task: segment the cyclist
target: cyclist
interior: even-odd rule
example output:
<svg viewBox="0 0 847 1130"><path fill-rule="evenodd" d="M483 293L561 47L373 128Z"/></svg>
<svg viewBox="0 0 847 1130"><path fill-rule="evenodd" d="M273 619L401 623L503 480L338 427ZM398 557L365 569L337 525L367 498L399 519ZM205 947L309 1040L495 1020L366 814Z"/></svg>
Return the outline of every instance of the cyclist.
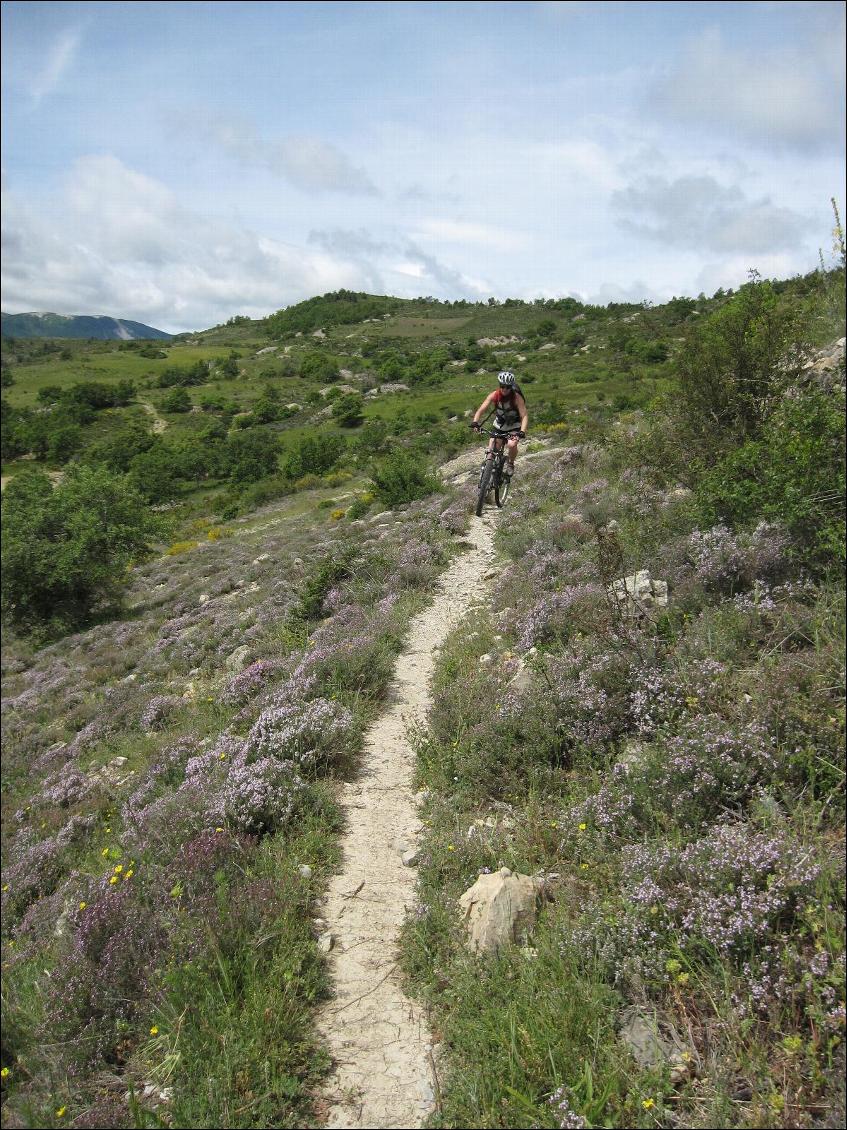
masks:
<svg viewBox="0 0 847 1130"><path fill-rule="evenodd" d="M496 411L493 431L505 432L519 430L508 438L506 450L507 461L502 474L510 478L513 474L519 439L525 438L528 426L528 416L526 403L513 372L506 370L498 373L498 388L485 399L475 414L471 426L478 431L481 426L479 419L492 404ZM488 450L491 450L495 438L493 436Z"/></svg>

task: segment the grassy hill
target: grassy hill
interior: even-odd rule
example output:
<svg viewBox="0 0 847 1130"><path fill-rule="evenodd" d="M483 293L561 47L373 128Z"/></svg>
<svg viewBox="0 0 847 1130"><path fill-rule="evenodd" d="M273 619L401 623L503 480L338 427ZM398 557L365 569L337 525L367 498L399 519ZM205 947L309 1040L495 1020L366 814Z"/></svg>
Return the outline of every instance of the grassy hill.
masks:
<svg viewBox="0 0 847 1130"><path fill-rule="evenodd" d="M497 529L496 592L462 621L438 658L433 708L417 745L424 823L417 902L404 931L401 964L408 993L425 1003L439 1047L435 1126L819 1126L843 1124L844 1037L843 368L843 270L653 307L445 303L345 294L314 299L260 322L243 318L168 342L3 341L4 610L3 679L3 1123L10 1126L319 1126L327 1055L313 1028L314 1006L331 991L316 918L340 849L339 783L356 774L366 727L385 709L395 656L472 521L474 484L447 486L431 474L446 458L482 447L466 423L505 365L516 370L530 405L530 446ZM469 954L455 901L480 873L503 867L544 878L546 897L533 935L492 957ZM614 598L614 582L644 571L668 585L669 601L638 614Z"/></svg>

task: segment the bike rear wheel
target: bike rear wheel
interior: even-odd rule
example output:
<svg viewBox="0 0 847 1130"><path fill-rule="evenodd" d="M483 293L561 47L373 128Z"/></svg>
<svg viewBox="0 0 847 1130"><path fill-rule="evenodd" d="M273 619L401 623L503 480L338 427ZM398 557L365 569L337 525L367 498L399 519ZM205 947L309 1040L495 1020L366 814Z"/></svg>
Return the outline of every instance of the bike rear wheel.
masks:
<svg viewBox="0 0 847 1130"><path fill-rule="evenodd" d="M476 516L481 517L486 497L489 491L493 470L493 456L489 455L486 459L480 477L478 492L478 497L476 507Z"/></svg>

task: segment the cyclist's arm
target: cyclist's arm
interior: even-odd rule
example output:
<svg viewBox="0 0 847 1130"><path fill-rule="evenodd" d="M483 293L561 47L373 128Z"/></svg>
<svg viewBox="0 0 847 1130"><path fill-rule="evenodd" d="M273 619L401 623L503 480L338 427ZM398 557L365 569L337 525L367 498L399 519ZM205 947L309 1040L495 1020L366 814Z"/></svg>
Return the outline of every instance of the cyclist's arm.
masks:
<svg viewBox="0 0 847 1130"><path fill-rule="evenodd" d="M478 423L480 418L494 399L494 393L491 393L484 401L474 415L472 423Z"/></svg>
<svg viewBox="0 0 847 1130"><path fill-rule="evenodd" d="M528 412L526 403L523 397L519 395L517 398L518 404L518 408L521 418L521 429L525 434L528 429Z"/></svg>

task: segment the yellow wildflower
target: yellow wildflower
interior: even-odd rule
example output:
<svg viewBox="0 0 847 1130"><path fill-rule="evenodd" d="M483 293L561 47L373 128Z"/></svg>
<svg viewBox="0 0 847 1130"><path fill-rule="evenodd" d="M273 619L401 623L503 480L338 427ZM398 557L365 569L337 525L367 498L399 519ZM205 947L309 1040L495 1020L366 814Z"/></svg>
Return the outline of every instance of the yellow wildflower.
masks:
<svg viewBox="0 0 847 1130"><path fill-rule="evenodd" d="M587 825L584 821L578 825L578 829L581 833L587 829Z"/></svg>
<svg viewBox="0 0 847 1130"><path fill-rule="evenodd" d="M116 874L120 874L123 870L123 865L119 864L115 866L114 871Z"/></svg>
<svg viewBox="0 0 847 1130"><path fill-rule="evenodd" d="M448 852L452 852L455 850L454 845L451 844L447 846L447 850Z"/></svg>
<svg viewBox="0 0 847 1130"><path fill-rule="evenodd" d="M118 881L118 876L116 875L112 875L109 880L110 885L115 885Z"/></svg>
<svg viewBox="0 0 847 1130"><path fill-rule="evenodd" d="M655 1102L651 1097L646 1099L642 1100L642 1107L646 1110L650 1110L655 1106Z"/></svg>
<svg viewBox="0 0 847 1130"><path fill-rule="evenodd" d="M8 1077L10 1073L9 1067L3 1067L0 1071L0 1077L4 1078L4 1079Z"/></svg>
<svg viewBox="0 0 847 1130"><path fill-rule="evenodd" d="M131 878L134 873L132 869L130 869L125 873L123 877L124 881L127 881Z"/></svg>
<svg viewBox="0 0 847 1130"><path fill-rule="evenodd" d="M676 979L678 984L683 985L683 986L687 984L690 978L690 976L687 972L683 972L678 975Z"/></svg>
<svg viewBox="0 0 847 1130"><path fill-rule="evenodd" d="M108 856L110 849L107 845L101 852L102 856Z"/></svg>
<svg viewBox="0 0 847 1130"><path fill-rule="evenodd" d="M223 833L224 829L221 827L216 827L215 829L215 833Z"/></svg>
<svg viewBox="0 0 847 1130"><path fill-rule="evenodd" d="M157 1035L159 1031L158 1027L154 1025L150 1029L150 1034L151 1036L155 1036Z"/></svg>
<svg viewBox="0 0 847 1130"><path fill-rule="evenodd" d="M55 1115L58 1118L62 1118L65 1116L67 1108L66 1108L65 1104L56 1110Z"/></svg>
<svg viewBox="0 0 847 1130"><path fill-rule="evenodd" d="M589 869L589 864L587 863L583 863L580 865L580 869L585 870Z"/></svg>
<svg viewBox="0 0 847 1130"><path fill-rule="evenodd" d="M79 910L83 910L87 907L87 903L83 901L82 900L79 904Z"/></svg>

